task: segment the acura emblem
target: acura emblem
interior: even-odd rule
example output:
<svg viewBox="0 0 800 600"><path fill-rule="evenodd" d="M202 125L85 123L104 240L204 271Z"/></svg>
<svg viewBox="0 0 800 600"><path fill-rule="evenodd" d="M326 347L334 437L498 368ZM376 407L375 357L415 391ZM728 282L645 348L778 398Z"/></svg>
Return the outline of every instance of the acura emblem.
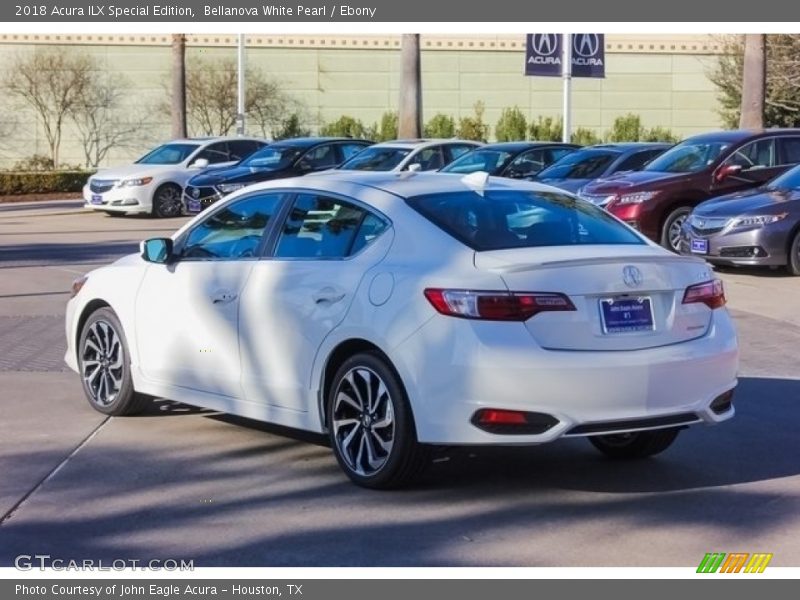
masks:
<svg viewBox="0 0 800 600"><path fill-rule="evenodd" d="M552 55L556 52L558 44L556 34L533 34L531 43L534 50L537 54L544 56Z"/></svg>
<svg viewBox="0 0 800 600"><path fill-rule="evenodd" d="M599 36L596 34L576 34L573 39L573 49L578 56L586 58L593 57L596 55L599 49Z"/></svg>
<svg viewBox="0 0 800 600"><path fill-rule="evenodd" d="M198 188L194 187L196 188L192 188L191 193L192 197L196 199L199 197L200 193L200 192L199 188Z"/></svg>
<svg viewBox="0 0 800 600"><path fill-rule="evenodd" d="M630 265L623 267L623 280L626 285L631 288L638 287L642 284L643 278L641 271L637 267Z"/></svg>

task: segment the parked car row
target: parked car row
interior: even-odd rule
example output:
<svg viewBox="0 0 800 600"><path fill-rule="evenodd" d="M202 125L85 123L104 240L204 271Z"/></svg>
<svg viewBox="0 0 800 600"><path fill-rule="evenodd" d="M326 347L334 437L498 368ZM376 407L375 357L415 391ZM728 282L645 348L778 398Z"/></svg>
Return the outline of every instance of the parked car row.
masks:
<svg viewBox="0 0 800 600"><path fill-rule="evenodd" d="M787 266L792 273L800 273L800 239L796 209L790 204L800 176L775 179L800 162L800 130L773 130L759 131L722 131L695 136L673 146L662 143L608 143L589 147L553 142L510 142L486 144L463 140L399 140L374 144L369 140L312 137L290 139L272 143L248 137L180 140L160 146L129 167L105 170L90 178L84 191L87 206L112 214L147 213L163 217L199 212L228 194L255 183L333 170L374 171L441 171L462 176L479 171L495 176L537 181L571 192L602 208L675 253L697 254L716 264Z"/></svg>

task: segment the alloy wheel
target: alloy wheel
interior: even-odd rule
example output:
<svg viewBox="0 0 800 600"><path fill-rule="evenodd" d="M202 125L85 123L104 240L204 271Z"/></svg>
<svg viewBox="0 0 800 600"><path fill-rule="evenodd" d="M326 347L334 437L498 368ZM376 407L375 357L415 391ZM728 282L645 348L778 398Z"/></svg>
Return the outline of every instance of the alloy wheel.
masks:
<svg viewBox="0 0 800 600"><path fill-rule="evenodd" d="M101 406L109 406L115 401L121 388L124 372L124 353L120 337L114 328L108 321L98 320L91 325L85 339L81 355L81 373L87 390L91 397L92 401Z"/></svg>
<svg viewBox="0 0 800 600"><path fill-rule="evenodd" d="M332 423L335 443L340 454L351 470L361 476L370 476L379 472L386 464L391 454L395 437L395 423L393 402L386 385L379 375L370 369L361 366L352 369L341 379L333 398L334 405Z"/></svg>
<svg viewBox="0 0 800 600"><path fill-rule="evenodd" d="M181 198L179 189L172 185L168 185L159 190L156 197L157 214L162 217L173 217L180 216L181 210Z"/></svg>
<svg viewBox="0 0 800 600"><path fill-rule="evenodd" d="M680 248L681 230L689 214L679 214L672 222L669 227L668 234L668 238L671 249L678 253Z"/></svg>

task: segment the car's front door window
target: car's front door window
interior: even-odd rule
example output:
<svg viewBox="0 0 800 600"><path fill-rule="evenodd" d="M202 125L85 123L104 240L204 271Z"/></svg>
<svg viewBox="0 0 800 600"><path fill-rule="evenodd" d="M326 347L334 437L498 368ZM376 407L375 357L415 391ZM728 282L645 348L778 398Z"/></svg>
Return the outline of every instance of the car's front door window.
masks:
<svg viewBox="0 0 800 600"><path fill-rule="evenodd" d="M232 260L256 257L265 232L271 220L277 213L286 195L281 193L265 193L243 198L215 211L190 231L183 244L180 255L182 259L203 259Z"/></svg>
<svg viewBox="0 0 800 600"><path fill-rule="evenodd" d="M195 160L199 159L203 159L207 160L209 164L214 164L230 161L230 156L227 142L219 142L210 145L201 151L195 158Z"/></svg>

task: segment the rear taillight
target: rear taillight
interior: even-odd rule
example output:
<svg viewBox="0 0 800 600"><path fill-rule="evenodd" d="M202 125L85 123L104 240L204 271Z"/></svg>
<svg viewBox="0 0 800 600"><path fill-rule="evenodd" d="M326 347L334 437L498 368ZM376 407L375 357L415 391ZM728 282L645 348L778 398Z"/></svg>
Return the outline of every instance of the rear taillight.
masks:
<svg viewBox="0 0 800 600"><path fill-rule="evenodd" d="M713 280L689 286L685 291L682 304L701 303L706 304L709 308L714 309L723 307L726 303L723 284L720 279Z"/></svg>
<svg viewBox="0 0 800 600"><path fill-rule="evenodd" d="M567 296L557 293L522 292L482 291L427 288L423 293L437 311L444 315L472 319L506 321L524 321L541 312L562 311L572 311L577 310Z"/></svg>

